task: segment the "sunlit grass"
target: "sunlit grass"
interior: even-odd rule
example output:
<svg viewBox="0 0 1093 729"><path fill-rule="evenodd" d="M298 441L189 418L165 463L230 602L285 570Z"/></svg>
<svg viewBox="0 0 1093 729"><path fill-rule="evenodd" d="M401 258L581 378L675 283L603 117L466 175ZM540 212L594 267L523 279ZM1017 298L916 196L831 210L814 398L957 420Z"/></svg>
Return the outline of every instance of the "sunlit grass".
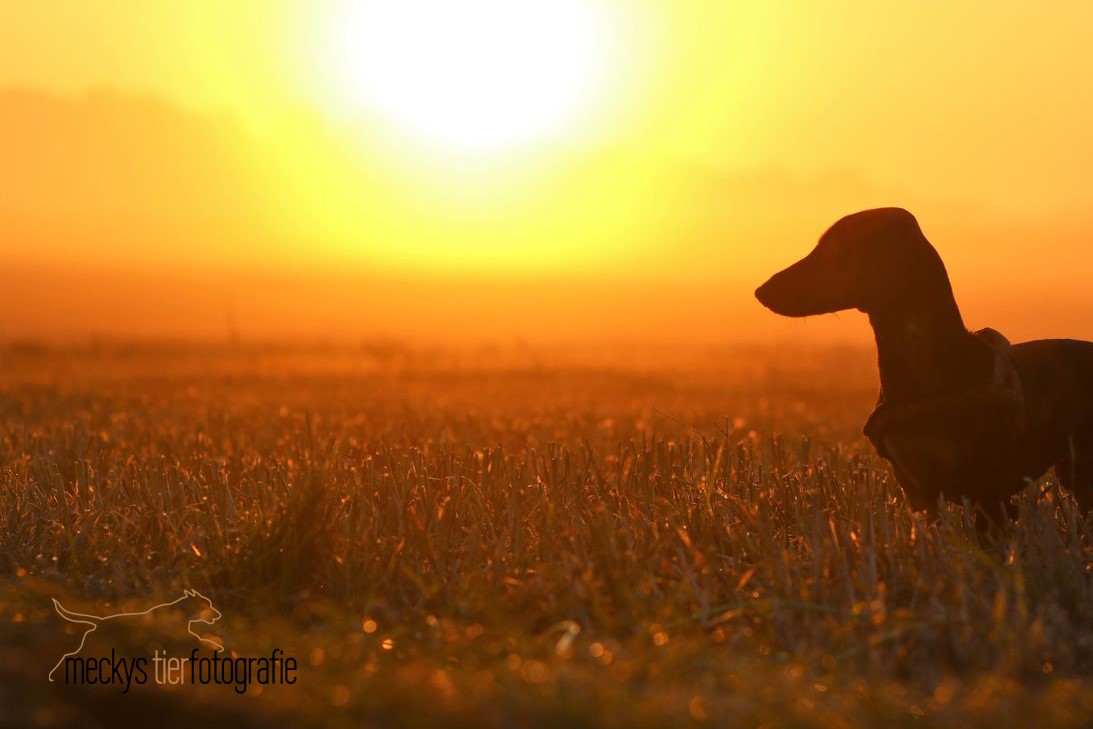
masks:
<svg viewBox="0 0 1093 729"><path fill-rule="evenodd" d="M217 707L228 718L285 716L336 723L347 717L420 724L660 726L698 722L836 727L856 725L1083 724L1093 709L1093 535L1072 501L1049 481L1021 496L1021 518L1003 534L980 538L967 511L952 507L932 526L913 516L858 432L874 394L869 354L851 351L775 354L738 351L628 361L556 355L416 352L386 345L345 351L109 350L105 351L4 351L0 472L0 634L22 664L51 663L65 636L47 597L59 593L77 607L138 603L193 586L212 596L226 617L217 628L229 647L245 652L278 644L303 659L300 686L268 688L254 700L203 691L202 708ZM5 663L28 717L45 689L34 670L14 671ZM80 692L50 693L56 715L102 707Z"/></svg>

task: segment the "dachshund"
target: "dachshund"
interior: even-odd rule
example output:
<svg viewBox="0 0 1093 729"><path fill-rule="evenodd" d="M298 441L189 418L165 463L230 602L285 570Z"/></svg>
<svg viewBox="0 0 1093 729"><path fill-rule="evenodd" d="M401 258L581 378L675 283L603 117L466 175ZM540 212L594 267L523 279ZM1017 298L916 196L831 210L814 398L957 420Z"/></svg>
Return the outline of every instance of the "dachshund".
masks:
<svg viewBox="0 0 1093 729"><path fill-rule="evenodd" d="M1045 339L1012 344L993 328L970 332L963 323L944 264L911 213L898 207L858 211L835 222L808 256L773 276L754 292L761 304L781 315L799 317L856 309L867 314L875 336L881 389L877 404L863 431L881 457L889 461L912 509L935 517L940 497L955 503L966 499L991 516L1015 516L1010 497L1054 467L1057 480L1071 491L1085 513L1093 509L1093 343L1068 339Z"/></svg>

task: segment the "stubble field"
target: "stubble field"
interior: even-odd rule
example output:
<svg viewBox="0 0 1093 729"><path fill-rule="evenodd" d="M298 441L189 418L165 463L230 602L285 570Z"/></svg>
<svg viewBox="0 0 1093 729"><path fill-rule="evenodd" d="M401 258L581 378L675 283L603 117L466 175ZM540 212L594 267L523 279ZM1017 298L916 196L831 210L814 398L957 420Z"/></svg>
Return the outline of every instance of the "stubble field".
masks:
<svg viewBox="0 0 1093 729"><path fill-rule="evenodd" d="M357 347L9 346L0 355L0 724L112 726L134 714L167 726L261 725L534 727L575 726L1088 726L1093 716L1093 526L1049 477L1020 496L1020 518L1000 534L978 538L970 514L953 506L932 525L915 516L859 431L875 399L876 375L866 348L786 349L539 351L525 349L427 350L380 342ZM193 588L210 597L224 617L206 630L239 656L281 648L299 660L299 681L291 686L134 687L74 686L46 681L50 666L73 645L73 630L53 611L51 596L80 612L136 610Z"/></svg>

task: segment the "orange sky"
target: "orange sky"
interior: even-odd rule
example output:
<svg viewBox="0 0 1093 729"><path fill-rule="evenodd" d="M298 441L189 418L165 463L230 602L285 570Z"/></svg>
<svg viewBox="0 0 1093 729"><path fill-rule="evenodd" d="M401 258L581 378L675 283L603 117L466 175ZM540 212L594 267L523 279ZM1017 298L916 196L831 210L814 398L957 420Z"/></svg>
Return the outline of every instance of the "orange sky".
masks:
<svg viewBox="0 0 1093 729"><path fill-rule="evenodd" d="M231 319L244 337L391 335L440 340L674 339L707 341L868 336L859 314L801 322L776 319L750 298L764 276L806 252L826 226L845 213L882 204L911 208L947 262L970 326L994 325L1016 339L1052 335L1093 336L1090 245L1093 237L1093 61L1093 5L1081 1L994 5L926 1L907 6L840 0L827 3L598 0L527 4L529 20L487 0L431 11L428 0L399 17L386 0L253 0L170 3L76 0L64 3L4 3L0 14L0 338L115 336L220 337Z"/></svg>

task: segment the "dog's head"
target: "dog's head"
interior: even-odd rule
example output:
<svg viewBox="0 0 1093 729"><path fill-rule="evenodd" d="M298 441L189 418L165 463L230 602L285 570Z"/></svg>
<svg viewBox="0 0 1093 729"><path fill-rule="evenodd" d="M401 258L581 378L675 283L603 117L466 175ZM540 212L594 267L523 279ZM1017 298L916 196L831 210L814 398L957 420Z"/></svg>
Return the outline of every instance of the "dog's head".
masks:
<svg viewBox="0 0 1093 729"><path fill-rule="evenodd" d="M218 621L223 616L213 605L211 600L196 590L185 589L185 597L187 604L187 611L193 618L194 622L202 622L210 625Z"/></svg>
<svg viewBox="0 0 1093 729"><path fill-rule="evenodd" d="M944 268L937 253L923 235L915 218L902 208L880 208L860 212L844 217L827 230L809 255L772 277L754 292L759 301L776 313L797 317L854 309L871 312L889 302L905 298L916 289L937 279L938 273L947 282Z"/></svg>

